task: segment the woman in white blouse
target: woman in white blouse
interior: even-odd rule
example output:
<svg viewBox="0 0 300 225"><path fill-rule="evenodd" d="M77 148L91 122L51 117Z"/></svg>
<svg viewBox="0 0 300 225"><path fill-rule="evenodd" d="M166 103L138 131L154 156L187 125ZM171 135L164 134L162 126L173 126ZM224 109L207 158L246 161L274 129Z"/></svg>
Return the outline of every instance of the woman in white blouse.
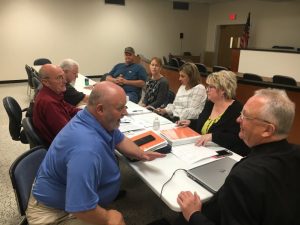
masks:
<svg viewBox="0 0 300 225"><path fill-rule="evenodd" d="M156 110L157 113L168 117L173 121L191 119L196 119L202 111L204 107L207 96L205 88L200 82L200 75L198 70L195 64L191 63L186 63L180 67L179 72L179 79L182 84L179 88L176 95L174 102L172 104L168 104L165 108L160 108Z"/></svg>

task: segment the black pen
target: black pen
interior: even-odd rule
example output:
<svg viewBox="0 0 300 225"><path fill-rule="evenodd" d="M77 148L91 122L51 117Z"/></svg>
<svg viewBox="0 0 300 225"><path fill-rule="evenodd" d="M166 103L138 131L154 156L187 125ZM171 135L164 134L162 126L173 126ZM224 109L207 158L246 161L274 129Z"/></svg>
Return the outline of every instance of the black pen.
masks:
<svg viewBox="0 0 300 225"><path fill-rule="evenodd" d="M144 110L134 110L131 112L142 112Z"/></svg>

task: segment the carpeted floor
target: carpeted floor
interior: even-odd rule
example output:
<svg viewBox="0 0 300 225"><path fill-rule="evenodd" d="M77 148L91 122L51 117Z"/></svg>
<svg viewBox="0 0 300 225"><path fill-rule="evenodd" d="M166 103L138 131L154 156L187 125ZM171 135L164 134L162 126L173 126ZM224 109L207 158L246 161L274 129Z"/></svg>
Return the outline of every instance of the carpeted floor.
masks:
<svg viewBox="0 0 300 225"><path fill-rule="evenodd" d="M147 224L157 219L164 218L172 224L178 214L169 209L143 182L124 162L120 161L120 165L122 177L122 189L126 189L127 193L125 197L114 202L110 207L118 210L123 214L127 225L140 225ZM0 189L0 197L1 201L0 208L0 225L16 225L21 220L17 209L15 198L8 174L8 170L11 164L16 158L20 154L29 149L29 145L26 145L11 139L8 129L8 117L2 103L0 104L0 127L1 131L0 136L0 178L1 182ZM20 83L16 84L0 84L0 97L1 101L5 96L11 96L15 98L21 106L23 108L28 106L30 99L26 94L27 88L27 83Z"/></svg>

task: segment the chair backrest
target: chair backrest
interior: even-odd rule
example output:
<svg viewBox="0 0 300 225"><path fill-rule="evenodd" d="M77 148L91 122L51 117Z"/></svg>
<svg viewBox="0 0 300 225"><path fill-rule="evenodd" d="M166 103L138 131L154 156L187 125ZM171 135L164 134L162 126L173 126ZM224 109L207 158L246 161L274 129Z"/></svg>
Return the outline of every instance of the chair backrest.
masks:
<svg viewBox="0 0 300 225"><path fill-rule="evenodd" d="M216 66L213 66L212 70L213 68L213 72L218 72L224 70L230 70L228 68L223 66L219 66L215 65Z"/></svg>
<svg viewBox="0 0 300 225"><path fill-rule="evenodd" d="M169 65L175 67L179 68L177 67L179 67L179 63L177 59L175 58L171 58L169 62Z"/></svg>
<svg viewBox="0 0 300 225"><path fill-rule="evenodd" d="M279 75L274 75L273 78L273 83L284 84L286 85L297 86L297 83L295 79L291 77L287 76Z"/></svg>
<svg viewBox="0 0 300 225"><path fill-rule="evenodd" d="M168 65L168 62L166 57L164 55L163 57L163 61L164 65Z"/></svg>
<svg viewBox="0 0 300 225"><path fill-rule="evenodd" d="M168 104L173 103L173 102L175 98L175 93L173 91L169 90L168 93L167 98L165 102L161 107L163 108L167 106Z"/></svg>
<svg viewBox="0 0 300 225"><path fill-rule="evenodd" d="M3 98L3 104L6 111L8 115L9 119L9 131L11 136L13 140L17 141L21 141L23 143L28 143L25 135L23 131L21 131L22 127L21 123L22 117L22 110L20 106L16 100L13 97L9 96L8 96Z"/></svg>
<svg viewBox="0 0 300 225"><path fill-rule="evenodd" d="M16 200L17 201L19 210L21 215L25 215L26 210L32 187L33 182L35 178L40 165L46 154L47 150L43 147L40 146L25 152L21 155L14 161L10 167L9 172L10 177L12 184L12 186L15 192Z"/></svg>
<svg viewBox="0 0 300 225"><path fill-rule="evenodd" d="M260 75L249 73L244 73L243 76L244 79L252 80L259 81L263 81L262 77Z"/></svg>
<svg viewBox="0 0 300 225"><path fill-rule="evenodd" d="M200 63L195 63L196 67L197 65L198 70L201 75L206 76L208 73L207 68L204 64Z"/></svg>
<svg viewBox="0 0 300 225"><path fill-rule="evenodd" d="M39 77L33 76L32 80L33 82L33 86L35 93L36 95L38 91L43 87L42 82L37 78Z"/></svg>
<svg viewBox="0 0 300 225"><path fill-rule="evenodd" d="M26 74L27 72L28 81L28 85L33 89L34 88L33 85L32 76L33 78L33 72L31 68L31 67L26 64L25 66Z"/></svg>
<svg viewBox="0 0 300 225"><path fill-rule="evenodd" d="M39 58L35 60L34 59L34 64L35 66L40 65L48 64L52 64L52 63L49 59L45 58Z"/></svg>
<svg viewBox="0 0 300 225"><path fill-rule="evenodd" d="M32 120L30 117L25 117L22 121L23 128L25 132L25 134L29 143L31 148L38 146L46 146L43 140L38 134L35 129L33 125Z"/></svg>

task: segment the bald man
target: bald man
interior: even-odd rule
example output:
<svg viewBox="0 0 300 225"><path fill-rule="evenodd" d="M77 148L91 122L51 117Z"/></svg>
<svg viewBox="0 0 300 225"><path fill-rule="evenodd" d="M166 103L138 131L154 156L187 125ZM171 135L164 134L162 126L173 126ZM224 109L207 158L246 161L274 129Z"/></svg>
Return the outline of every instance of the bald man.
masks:
<svg viewBox="0 0 300 225"><path fill-rule="evenodd" d="M64 72L59 66L51 64L46 64L41 67L39 74L39 78L43 85L42 89L40 90L35 98L33 110L33 124L36 130L40 137L44 140L45 144L50 145L54 138L57 134L69 121L80 109L77 108L64 101L64 93L66 90L66 81L64 77Z"/></svg>
<svg viewBox="0 0 300 225"><path fill-rule="evenodd" d="M142 160L152 160L159 157L163 157L165 155L154 152L144 152L129 139L119 131L120 119L127 114L126 107L126 96L124 90L119 86L111 82L105 81L96 85L90 95L87 107L76 115L61 131L54 140L48 151L36 177L27 211L27 219L30 225L45 224L54 224L62 222L64 224L99 224L103 225L108 224L121 225L125 224L122 214L116 210L109 210L104 208L115 199L119 191L120 185L120 173L116 157L114 153L114 149L131 158Z"/></svg>

